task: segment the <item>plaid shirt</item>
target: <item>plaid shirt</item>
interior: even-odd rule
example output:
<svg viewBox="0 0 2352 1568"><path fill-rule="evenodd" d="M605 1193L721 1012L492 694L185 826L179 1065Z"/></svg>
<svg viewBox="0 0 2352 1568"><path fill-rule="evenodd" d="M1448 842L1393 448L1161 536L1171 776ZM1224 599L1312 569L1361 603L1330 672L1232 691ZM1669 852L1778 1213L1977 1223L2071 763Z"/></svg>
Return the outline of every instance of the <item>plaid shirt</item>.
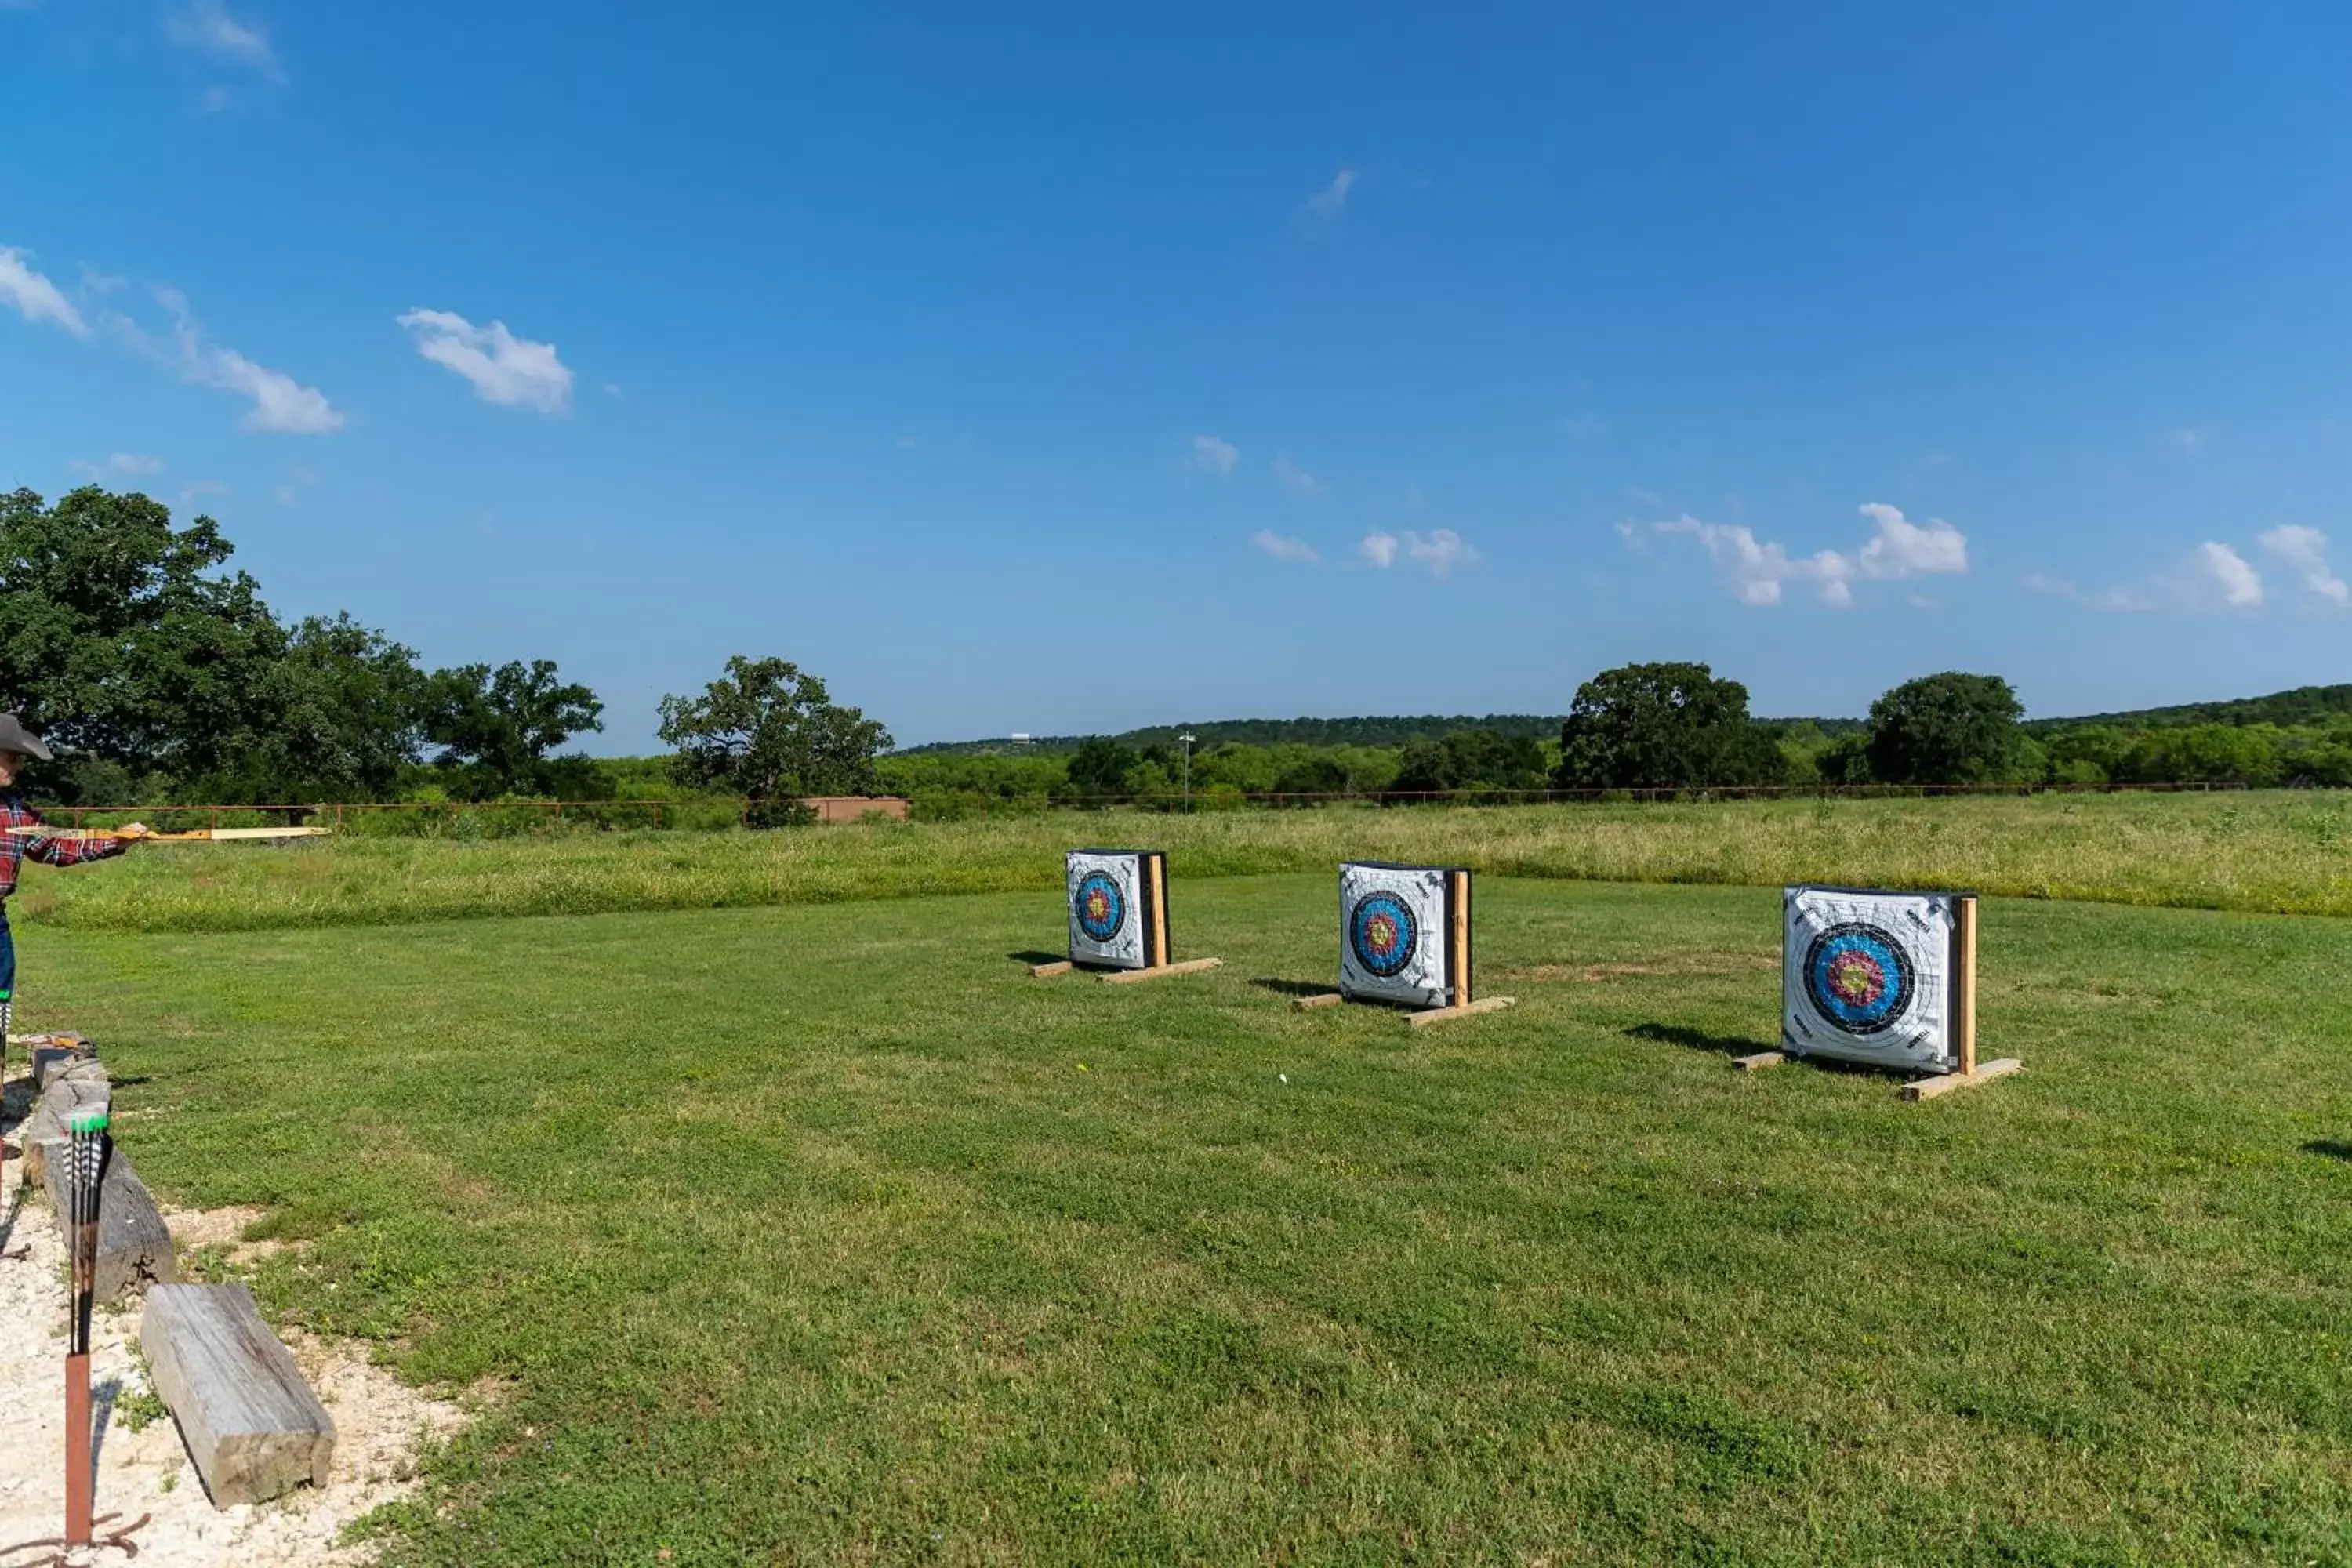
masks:
<svg viewBox="0 0 2352 1568"><path fill-rule="evenodd" d="M104 858L122 853L129 847L125 841L19 835L0 830L0 901L15 891L22 860L27 858L60 868ZM14 794L0 795L0 829L44 826L42 818Z"/></svg>

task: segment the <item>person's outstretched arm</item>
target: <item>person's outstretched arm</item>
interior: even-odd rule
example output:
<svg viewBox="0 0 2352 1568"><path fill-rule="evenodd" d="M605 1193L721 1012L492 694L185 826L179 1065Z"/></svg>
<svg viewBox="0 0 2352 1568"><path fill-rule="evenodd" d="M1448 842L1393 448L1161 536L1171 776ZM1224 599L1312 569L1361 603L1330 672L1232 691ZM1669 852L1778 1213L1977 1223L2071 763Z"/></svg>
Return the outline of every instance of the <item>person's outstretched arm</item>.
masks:
<svg viewBox="0 0 2352 1568"><path fill-rule="evenodd" d="M131 838L96 838L69 834L44 834L28 837L22 841L24 857L53 867L67 867L114 857L128 850ZM10 826L39 826L47 825L37 813L27 807L16 807L7 813Z"/></svg>

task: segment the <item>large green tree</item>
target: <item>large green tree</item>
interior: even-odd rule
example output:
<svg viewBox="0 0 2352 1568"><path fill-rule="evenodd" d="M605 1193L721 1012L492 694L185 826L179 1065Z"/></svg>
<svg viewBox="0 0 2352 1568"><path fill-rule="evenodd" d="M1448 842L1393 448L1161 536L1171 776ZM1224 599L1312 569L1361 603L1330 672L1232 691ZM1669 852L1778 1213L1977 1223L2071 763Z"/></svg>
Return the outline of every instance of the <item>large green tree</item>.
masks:
<svg viewBox="0 0 2352 1568"><path fill-rule="evenodd" d="M207 775L225 770L269 722L268 672L285 652L287 638L248 574L222 570L233 549L208 516L175 530L166 507L146 497L84 487L48 505L29 489L0 496L0 701L62 747L134 774Z"/></svg>
<svg viewBox="0 0 2352 1568"><path fill-rule="evenodd" d="M554 661L542 659L498 667L477 664L436 671L425 683L422 702L424 736L441 749L434 762L478 798L546 792L558 775L549 754L576 734L601 730L602 703L587 686L562 681Z"/></svg>
<svg viewBox="0 0 2352 1568"><path fill-rule="evenodd" d="M2020 728L2022 708L2007 680L1996 676L1946 672L1913 679L1891 689L1872 704L1866 752L1870 773L1876 782L1903 784L1961 784L2010 780L2020 767L2023 734Z"/></svg>
<svg viewBox="0 0 2352 1568"><path fill-rule="evenodd" d="M1748 689L1738 681L1715 678L1707 665L1696 663L1633 664L1601 672L1580 686L1561 731L1562 756L1554 778L1560 788L1664 788L1741 786L1778 782L1785 765L1776 744L1749 717Z"/></svg>
<svg viewBox="0 0 2352 1568"><path fill-rule="evenodd" d="M681 783L749 797L749 819L757 826L798 820L797 800L809 795L871 794L877 787L875 758L892 744L887 730L856 708L833 704L824 680L784 659L730 657L724 675L698 697L665 696L660 705L659 736L676 751L674 767Z"/></svg>

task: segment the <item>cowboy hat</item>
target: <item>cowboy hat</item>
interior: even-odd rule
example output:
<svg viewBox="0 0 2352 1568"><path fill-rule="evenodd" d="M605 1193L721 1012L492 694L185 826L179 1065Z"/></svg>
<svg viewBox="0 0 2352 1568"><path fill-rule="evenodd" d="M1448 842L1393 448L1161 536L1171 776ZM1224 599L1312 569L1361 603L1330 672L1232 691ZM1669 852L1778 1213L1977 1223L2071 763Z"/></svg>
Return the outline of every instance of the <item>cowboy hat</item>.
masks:
<svg viewBox="0 0 2352 1568"><path fill-rule="evenodd" d="M53 754L49 747L25 728L16 713L0 713L0 752L10 752L41 761L52 760Z"/></svg>

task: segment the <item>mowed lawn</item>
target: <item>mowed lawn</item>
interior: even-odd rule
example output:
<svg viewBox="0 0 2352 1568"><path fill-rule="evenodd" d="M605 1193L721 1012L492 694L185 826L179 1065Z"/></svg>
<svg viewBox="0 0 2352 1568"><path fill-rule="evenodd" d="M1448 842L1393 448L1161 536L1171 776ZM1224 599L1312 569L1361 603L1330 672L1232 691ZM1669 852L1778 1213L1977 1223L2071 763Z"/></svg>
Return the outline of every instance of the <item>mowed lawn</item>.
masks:
<svg viewBox="0 0 2352 1568"><path fill-rule="evenodd" d="M1185 881L1176 869L1178 956L1223 955L1220 973L1130 986L1029 978L1017 956L1062 945L1055 894L196 936L28 932L25 1011L90 1032L116 1068L123 1142L169 1200L268 1206L271 1233L307 1241L264 1264L263 1292L278 1319L370 1337L411 1378L491 1394L491 1414L427 1468L428 1492L386 1525L394 1563L2336 1563L2352 1560L2352 923L2000 900L1984 912L1981 1003L1987 1054L2021 1056L2026 1074L1922 1106L1899 1104L1890 1077L1801 1065L1744 1076L1727 1059L1777 1040L1778 891L1481 879L1480 983L1517 1010L1422 1031L1370 1007L1294 1014L1288 994L1335 968L1335 889L1328 874Z"/></svg>

